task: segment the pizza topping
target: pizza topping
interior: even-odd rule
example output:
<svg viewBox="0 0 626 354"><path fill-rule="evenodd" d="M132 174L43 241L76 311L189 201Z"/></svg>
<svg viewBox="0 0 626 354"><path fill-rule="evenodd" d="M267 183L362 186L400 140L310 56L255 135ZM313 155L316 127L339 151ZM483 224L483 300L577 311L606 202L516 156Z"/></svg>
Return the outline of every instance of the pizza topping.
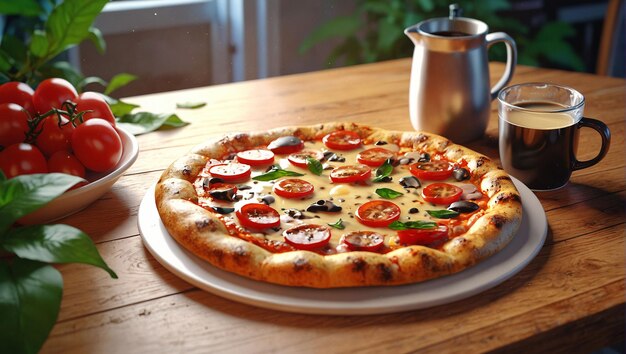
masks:
<svg viewBox="0 0 626 354"><path fill-rule="evenodd" d="M425 201L435 204L448 205L454 202L459 200L463 192L462 188L446 183L440 182L431 184L425 187L422 192L422 196Z"/></svg>
<svg viewBox="0 0 626 354"><path fill-rule="evenodd" d="M414 188L416 189L421 187L421 182L416 177L412 176L406 176L402 178L401 178L399 182L401 186L405 188L406 189L410 188Z"/></svg>
<svg viewBox="0 0 626 354"><path fill-rule="evenodd" d="M235 185L224 183L217 183L209 185L209 195L213 198L218 200L227 201L235 201L236 199L237 188Z"/></svg>
<svg viewBox="0 0 626 354"><path fill-rule="evenodd" d="M265 204L257 203L244 204L240 209L236 211L236 215L242 226L255 229L264 229L280 226L280 216L277 211Z"/></svg>
<svg viewBox="0 0 626 354"><path fill-rule="evenodd" d="M399 219L401 210L397 205L389 201L381 200L373 200L360 205L355 214L359 222L364 225L372 227L385 227Z"/></svg>
<svg viewBox="0 0 626 354"><path fill-rule="evenodd" d="M438 181L447 179L452 175L453 169L453 165L446 161L440 161L420 162L410 165L409 170L415 177L426 180L434 180Z"/></svg>
<svg viewBox="0 0 626 354"><path fill-rule="evenodd" d="M235 211L235 208L229 207L223 207L215 206L211 206L212 209L216 212L220 214L229 214Z"/></svg>
<svg viewBox="0 0 626 354"><path fill-rule="evenodd" d="M403 160L404 160L402 164L406 164L416 162L427 162L431 160L430 154L426 153L423 153L415 151L406 152L402 159Z"/></svg>
<svg viewBox="0 0 626 354"><path fill-rule="evenodd" d="M266 195L258 199L261 201L261 202L267 205L273 204L276 200L274 197L269 195Z"/></svg>
<svg viewBox="0 0 626 354"><path fill-rule="evenodd" d="M284 211L288 216L294 219L303 219L307 218L300 210L292 208L291 208Z"/></svg>
<svg viewBox="0 0 626 354"><path fill-rule="evenodd" d="M385 160L381 166L376 169L375 173L375 177L372 182L390 182L393 178L390 176L393 171L393 165L394 161L392 158L388 158L390 159Z"/></svg>
<svg viewBox="0 0 626 354"><path fill-rule="evenodd" d="M438 226L434 221L425 221L419 220L417 221L409 221L407 222L395 221L388 225L388 227L394 230L418 229L432 229Z"/></svg>
<svg viewBox="0 0 626 354"><path fill-rule="evenodd" d="M442 241L446 239L448 235L448 228L442 225L433 228L423 229L415 229L415 228L399 230L397 233L399 240L401 244L416 245L431 245L434 243Z"/></svg>
<svg viewBox="0 0 626 354"><path fill-rule="evenodd" d="M330 149L337 150L352 150L358 148L361 144L361 139L359 135L355 132L349 131L334 131L324 136L322 140L325 145Z"/></svg>
<svg viewBox="0 0 626 354"><path fill-rule="evenodd" d="M346 158L331 151L325 151L324 153L323 151L324 159L324 160L334 162L345 162L346 160Z"/></svg>
<svg viewBox="0 0 626 354"><path fill-rule="evenodd" d="M467 201L459 201L452 203L447 209L452 210L461 213L471 213L479 209L479 206L475 203Z"/></svg>
<svg viewBox="0 0 626 354"><path fill-rule="evenodd" d="M325 246L330 241L331 233L329 227L323 225L303 224L288 229L283 232L283 237L287 243L301 250L313 250Z"/></svg>
<svg viewBox="0 0 626 354"><path fill-rule="evenodd" d="M304 180L295 178L290 178L286 179L283 179L274 185L273 189L274 193L282 197L287 198L304 198L308 197L313 194L314 190L314 185Z"/></svg>
<svg viewBox="0 0 626 354"><path fill-rule="evenodd" d="M209 173L213 176L219 178L227 182L241 182L246 180L250 177L251 173L251 169L250 165L239 163L232 162L234 163L229 163L214 165L209 169Z"/></svg>
<svg viewBox="0 0 626 354"><path fill-rule="evenodd" d="M268 144L267 148L276 154L290 154L302 150L304 147L304 142L300 139L294 136L284 136L278 138L274 140Z"/></svg>
<svg viewBox="0 0 626 354"><path fill-rule="evenodd" d="M345 166L341 166L333 169L330 173L330 177L333 182L338 183L346 183L361 182L365 181L369 179L371 175L371 169L364 165L349 165Z"/></svg>
<svg viewBox="0 0 626 354"><path fill-rule="evenodd" d="M333 223L328 223L327 225L332 227L338 229L342 230L345 229L345 225L343 223L342 219L339 219L337 222Z"/></svg>
<svg viewBox="0 0 626 354"><path fill-rule="evenodd" d="M317 202L310 205L306 210L310 212L340 212L342 209L342 207L335 204L332 201L328 200L318 200Z"/></svg>
<svg viewBox="0 0 626 354"><path fill-rule="evenodd" d="M403 195L403 193L387 188L379 188L375 190L375 193L382 197L382 198L389 199L394 199Z"/></svg>
<svg viewBox="0 0 626 354"><path fill-rule="evenodd" d="M387 149L378 147L376 148L372 148L362 151L358 154L356 158L359 163L367 165L372 167L376 167L380 166L384 163L389 159L393 159L395 157L395 153Z"/></svg>
<svg viewBox="0 0 626 354"><path fill-rule="evenodd" d="M482 193L477 191L477 187L472 184L466 183L458 186L463 190L463 193L460 199L465 200L473 200L482 198Z"/></svg>
<svg viewBox="0 0 626 354"><path fill-rule="evenodd" d="M470 177L470 173L467 169L460 167L458 167L453 170L453 177L458 181L463 181L469 178Z"/></svg>
<svg viewBox="0 0 626 354"><path fill-rule="evenodd" d="M263 149L255 149L239 152L236 155L237 161L252 166L262 166L272 164L274 161L274 154L272 151Z"/></svg>
<svg viewBox="0 0 626 354"><path fill-rule="evenodd" d="M324 167L320 161L310 157L306 160L307 167L309 171L318 176L320 176L325 168Z"/></svg>
<svg viewBox="0 0 626 354"><path fill-rule="evenodd" d="M381 249L384 244L384 236L379 233L371 231L354 231L343 235L341 241L343 243L347 245L350 250L355 251L364 251L375 252Z"/></svg>
<svg viewBox="0 0 626 354"><path fill-rule="evenodd" d="M293 176L297 177L300 176L304 176L304 174L291 171L282 169L274 164L266 173L251 178L256 181L271 181L282 177Z"/></svg>
<svg viewBox="0 0 626 354"><path fill-rule="evenodd" d="M299 167L303 168L307 168L307 158L311 158L315 160L320 161L324 158L324 154L319 150L307 149L306 149L290 154L287 159L292 164Z"/></svg>
<svg viewBox="0 0 626 354"><path fill-rule="evenodd" d="M430 216L441 219L448 219L455 218L459 216L459 212L452 210L426 210L426 211Z"/></svg>

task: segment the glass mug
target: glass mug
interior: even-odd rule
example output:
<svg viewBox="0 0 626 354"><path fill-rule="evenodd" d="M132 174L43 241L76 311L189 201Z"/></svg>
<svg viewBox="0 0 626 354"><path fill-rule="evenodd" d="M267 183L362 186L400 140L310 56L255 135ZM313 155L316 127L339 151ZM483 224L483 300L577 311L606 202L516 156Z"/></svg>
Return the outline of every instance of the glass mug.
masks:
<svg viewBox="0 0 626 354"><path fill-rule="evenodd" d="M532 190L539 191L558 189L567 183L573 171L593 166L603 158L608 151L610 143L610 132L607 126L599 120L583 117L585 101L584 96L573 88L547 83L525 83L504 88L498 95L499 135L499 151L502 165L507 172L521 181ZM601 149L595 158L585 161L577 161L576 154L580 128L588 127L597 131L602 139Z"/></svg>

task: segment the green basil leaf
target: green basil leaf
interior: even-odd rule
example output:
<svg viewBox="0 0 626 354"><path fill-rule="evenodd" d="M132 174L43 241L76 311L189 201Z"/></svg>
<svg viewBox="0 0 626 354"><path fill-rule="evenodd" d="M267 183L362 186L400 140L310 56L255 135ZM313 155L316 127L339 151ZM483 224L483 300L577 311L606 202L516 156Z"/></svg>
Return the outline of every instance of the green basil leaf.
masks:
<svg viewBox="0 0 626 354"><path fill-rule="evenodd" d="M136 113L132 113L126 114L118 118L117 123L124 128L125 128L134 135L138 135L150 132L158 129L162 127L179 127L187 125L188 123L183 121L175 114L140 112Z"/></svg>
<svg viewBox="0 0 626 354"><path fill-rule="evenodd" d="M454 218L459 216L459 213L455 211L451 210L426 210L427 213L433 217L443 219L447 219Z"/></svg>
<svg viewBox="0 0 626 354"><path fill-rule="evenodd" d="M256 176L252 178L253 180L262 181L269 181L288 176L303 176L304 174L299 173L287 170L285 170L274 167L269 171L266 173Z"/></svg>
<svg viewBox="0 0 626 354"><path fill-rule="evenodd" d="M95 46L97 50L100 54L104 54L106 50L106 42L101 31L97 28L93 27L90 27L88 37Z"/></svg>
<svg viewBox="0 0 626 354"><path fill-rule="evenodd" d="M176 103L176 108L183 109L198 109L203 107L206 106L206 102L185 102L181 103Z"/></svg>
<svg viewBox="0 0 626 354"><path fill-rule="evenodd" d="M116 90L127 85L132 82L136 80L138 77L134 75L126 73L121 73L114 76L106 87L104 93L105 95L109 95Z"/></svg>
<svg viewBox="0 0 626 354"><path fill-rule="evenodd" d="M46 174L36 174L19 176L0 182L0 234L15 222L19 218L32 212L38 209L63 193L77 183L84 180L78 177L59 173L50 173Z"/></svg>
<svg viewBox="0 0 626 354"><path fill-rule="evenodd" d="M339 219L337 222L333 223L328 223L327 225L337 229L341 230L345 229L345 225L343 223L342 219Z"/></svg>
<svg viewBox="0 0 626 354"><path fill-rule="evenodd" d="M29 50L32 55L39 58L46 56L49 44L46 35L46 33L40 30L35 30L31 37L31 41L29 46Z"/></svg>
<svg viewBox="0 0 626 354"><path fill-rule="evenodd" d="M106 95L102 96L110 107L113 113L117 117L121 117L125 115L130 114L134 109L139 107L139 105L134 104L122 101L111 97Z"/></svg>
<svg viewBox="0 0 626 354"><path fill-rule="evenodd" d="M57 320L62 297L63 285L62 277L58 270L49 265L19 258L15 258L10 265L5 261L0 260L0 321L0 353L37 353L45 341Z"/></svg>
<svg viewBox="0 0 626 354"><path fill-rule="evenodd" d="M21 258L50 263L80 263L92 265L107 271L112 278L118 278L115 273L105 262L101 257L89 236L80 230L68 225L59 224L55 225L38 225L14 228L10 230L1 241L4 249L15 254Z"/></svg>
<svg viewBox="0 0 626 354"><path fill-rule="evenodd" d="M379 188L375 190L376 194L377 194L383 198L388 199L394 199L403 195L403 193L387 188Z"/></svg>
<svg viewBox="0 0 626 354"><path fill-rule="evenodd" d="M433 229L438 225L434 222L430 221L411 221L407 222L393 221L388 227L394 230L420 229Z"/></svg>
<svg viewBox="0 0 626 354"><path fill-rule="evenodd" d="M13 67L14 61L7 53L0 49L0 71L5 72L7 72Z"/></svg>
<svg viewBox="0 0 626 354"><path fill-rule="evenodd" d="M0 1L0 14L5 15L15 15L29 17L37 16L43 12L43 10L37 0L21 0L17 1Z"/></svg>
<svg viewBox="0 0 626 354"><path fill-rule="evenodd" d="M318 160L310 157L307 157L306 162L308 170L319 177L321 175L323 171L323 167L322 163Z"/></svg>
<svg viewBox="0 0 626 354"><path fill-rule="evenodd" d="M376 171L375 173L375 177L372 182L381 182L393 172L393 162L391 159L387 159Z"/></svg>

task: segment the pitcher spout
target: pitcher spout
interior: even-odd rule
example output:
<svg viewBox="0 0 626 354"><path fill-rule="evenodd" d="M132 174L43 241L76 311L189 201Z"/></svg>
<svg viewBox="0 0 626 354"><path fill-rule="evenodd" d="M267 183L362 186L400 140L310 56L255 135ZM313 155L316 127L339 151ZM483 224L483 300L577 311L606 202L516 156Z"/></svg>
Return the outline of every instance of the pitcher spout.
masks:
<svg viewBox="0 0 626 354"><path fill-rule="evenodd" d="M420 36L418 29L418 24L408 27L404 30L404 34L412 41L414 45L418 45Z"/></svg>

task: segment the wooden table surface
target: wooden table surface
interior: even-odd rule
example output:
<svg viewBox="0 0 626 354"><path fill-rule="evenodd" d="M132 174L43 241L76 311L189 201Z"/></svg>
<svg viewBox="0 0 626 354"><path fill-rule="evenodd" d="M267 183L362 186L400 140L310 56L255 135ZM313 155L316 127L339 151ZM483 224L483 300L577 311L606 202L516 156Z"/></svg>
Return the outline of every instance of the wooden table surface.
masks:
<svg viewBox="0 0 626 354"><path fill-rule="evenodd" d="M234 131L263 130L275 127L335 121L353 121L396 130L412 130L408 115L409 59L399 60L289 76L129 98L150 112L174 112L176 102L203 101L208 105L198 110L176 110L182 119L191 123L188 127L139 135L140 153L137 161L109 192L85 210L61 221L82 229L92 237L104 259L120 275L117 281L98 268L80 265L59 265L66 284L59 318L42 352L74 353L277 352L473 352L493 350L527 352L555 350L583 352L624 340L625 280L625 105L625 80L585 74L518 66L512 83L543 81L573 86L586 96L586 116L603 120L613 133L610 151L598 165L574 173L569 184L560 190L537 194L546 213L549 226L547 241L535 259L522 271L504 283L473 297L432 308L385 315L343 316L290 314L241 304L198 289L166 270L143 246L137 226L137 211L147 190L171 162L207 138ZM497 114L495 101L485 138L466 145L497 160ZM581 131L579 159L592 157L601 142L596 132ZM504 70L502 64L491 64L492 80Z"/></svg>

